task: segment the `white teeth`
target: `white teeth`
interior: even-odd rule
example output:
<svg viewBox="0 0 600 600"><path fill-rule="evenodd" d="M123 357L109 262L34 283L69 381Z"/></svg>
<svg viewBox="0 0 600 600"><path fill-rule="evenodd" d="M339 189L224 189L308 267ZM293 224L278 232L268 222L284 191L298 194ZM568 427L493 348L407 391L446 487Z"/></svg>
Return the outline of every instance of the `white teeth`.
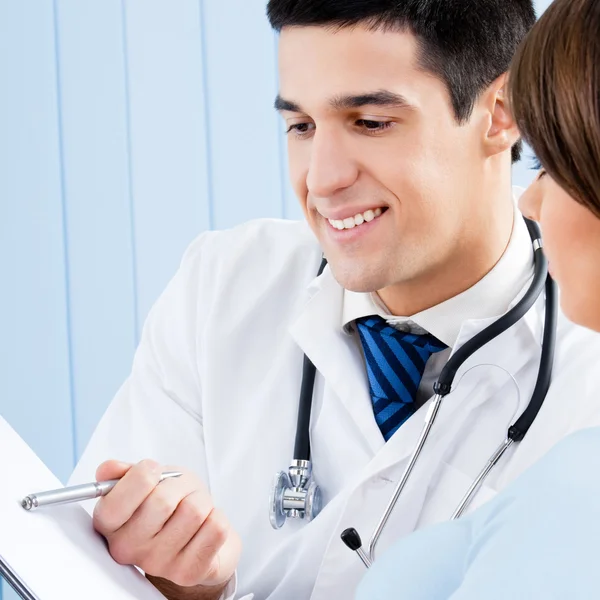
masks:
<svg viewBox="0 0 600 600"><path fill-rule="evenodd" d="M367 223L372 221L383 214L383 210L380 208L373 210L368 210L363 213L360 213L352 217L347 218L343 220L337 220L327 219L333 228L340 230L349 229L360 226L366 222Z"/></svg>

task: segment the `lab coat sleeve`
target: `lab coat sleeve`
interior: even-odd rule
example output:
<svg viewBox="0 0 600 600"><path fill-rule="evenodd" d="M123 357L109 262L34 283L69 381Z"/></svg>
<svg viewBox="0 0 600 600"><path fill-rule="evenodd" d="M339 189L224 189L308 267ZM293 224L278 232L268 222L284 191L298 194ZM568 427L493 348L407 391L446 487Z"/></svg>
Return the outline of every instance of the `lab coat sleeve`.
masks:
<svg viewBox="0 0 600 600"><path fill-rule="evenodd" d="M208 314L214 300L210 282L211 278L209 269L215 250L214 246L215 232L208 232L201 235L188 249L176 274L153 307L145 323L130 375L118 392L101 420L69 481L70 485L94 480L97 467L105 460L114 459L134 463L147 458L157 461L169 470L182 467L194 471L210 490L210 476L205 452L201 386L198 366L200 353L211 351L202 347L203 317ZM237 596L237 572L222 595L221 600L234 600ZM84 503L84 508L92 513L95 501ZM237 600L253 600L252 593Z"/></svg>
<svg viewBox="0 0 600 600"><path fill-rule="evenodd" d="M187 251L178 271L152 309L145 323L130 375L116 395L94 433L70 480L70 484L92 481L99 464L110 458L134 463L147 458L169 467L181 467L192 470L210 487L210 478L207 466L204 443L201 388L197 365L202 317L210 300L210 283L202 280L202 258L208 253L212 232L200 236ZM93 502L85 506L90 512L93 508Z"/></svg>
<svg viewBox="0 0 600 600"><path fill-rule="evenodd" d="M220 599L221 600L253 600L255 594L249 594L238 598L237 595L237 572L229 583L227 587L224 591Z"/></svg>

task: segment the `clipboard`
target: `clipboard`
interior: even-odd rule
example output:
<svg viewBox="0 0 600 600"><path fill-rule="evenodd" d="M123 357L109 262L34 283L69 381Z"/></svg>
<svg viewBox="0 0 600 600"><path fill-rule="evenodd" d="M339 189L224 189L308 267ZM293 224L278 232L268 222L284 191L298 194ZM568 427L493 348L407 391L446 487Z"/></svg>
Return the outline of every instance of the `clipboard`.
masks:
<svg viewBox="0 0 600 600"><path fill-rule="evenodd" d="M24 497L34 492L60 488L62 484L9 425L0 416L0 471L3 475L3 484L0 488L0 573L22 600L79 600L83 597L106 598L113 600L165 600L163 595L135 567L118 565L110 556L104 539L95 532L91 516L78 504L67 504L26 511L21 504Z"/></svg>

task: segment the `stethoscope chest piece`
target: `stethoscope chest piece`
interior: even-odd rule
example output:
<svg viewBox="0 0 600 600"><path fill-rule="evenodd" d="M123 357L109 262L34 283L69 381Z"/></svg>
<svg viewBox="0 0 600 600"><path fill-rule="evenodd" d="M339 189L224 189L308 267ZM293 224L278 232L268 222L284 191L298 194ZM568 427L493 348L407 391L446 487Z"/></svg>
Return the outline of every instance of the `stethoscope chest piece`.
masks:
<svg viewBox="0 0 600 600"><path fill-rule="evenodd" d="M320 512L322 507L322 498L320 488L312 479L312 470L310 461L293 460L288 473L281 471L275 475L269 501L271 526L275 529L280 529L285 523L288 517L305 520L310 523Z"/></svg>

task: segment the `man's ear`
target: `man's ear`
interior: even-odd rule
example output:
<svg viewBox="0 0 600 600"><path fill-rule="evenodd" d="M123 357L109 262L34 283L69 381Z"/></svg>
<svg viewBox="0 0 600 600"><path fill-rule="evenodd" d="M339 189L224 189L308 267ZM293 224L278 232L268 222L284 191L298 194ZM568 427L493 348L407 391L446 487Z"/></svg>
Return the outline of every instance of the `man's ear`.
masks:
<svg viewBox="0 0 600 600"><path fill-rule="evenodd" d="M484 152L486 156L490 157L501 153L511 148L519 140L520 135L508 104L508 100L506 92L507 74L505 73L496 79L483 94L482 101L485 109L488 115L488 126L484 141Z"/></svg>

